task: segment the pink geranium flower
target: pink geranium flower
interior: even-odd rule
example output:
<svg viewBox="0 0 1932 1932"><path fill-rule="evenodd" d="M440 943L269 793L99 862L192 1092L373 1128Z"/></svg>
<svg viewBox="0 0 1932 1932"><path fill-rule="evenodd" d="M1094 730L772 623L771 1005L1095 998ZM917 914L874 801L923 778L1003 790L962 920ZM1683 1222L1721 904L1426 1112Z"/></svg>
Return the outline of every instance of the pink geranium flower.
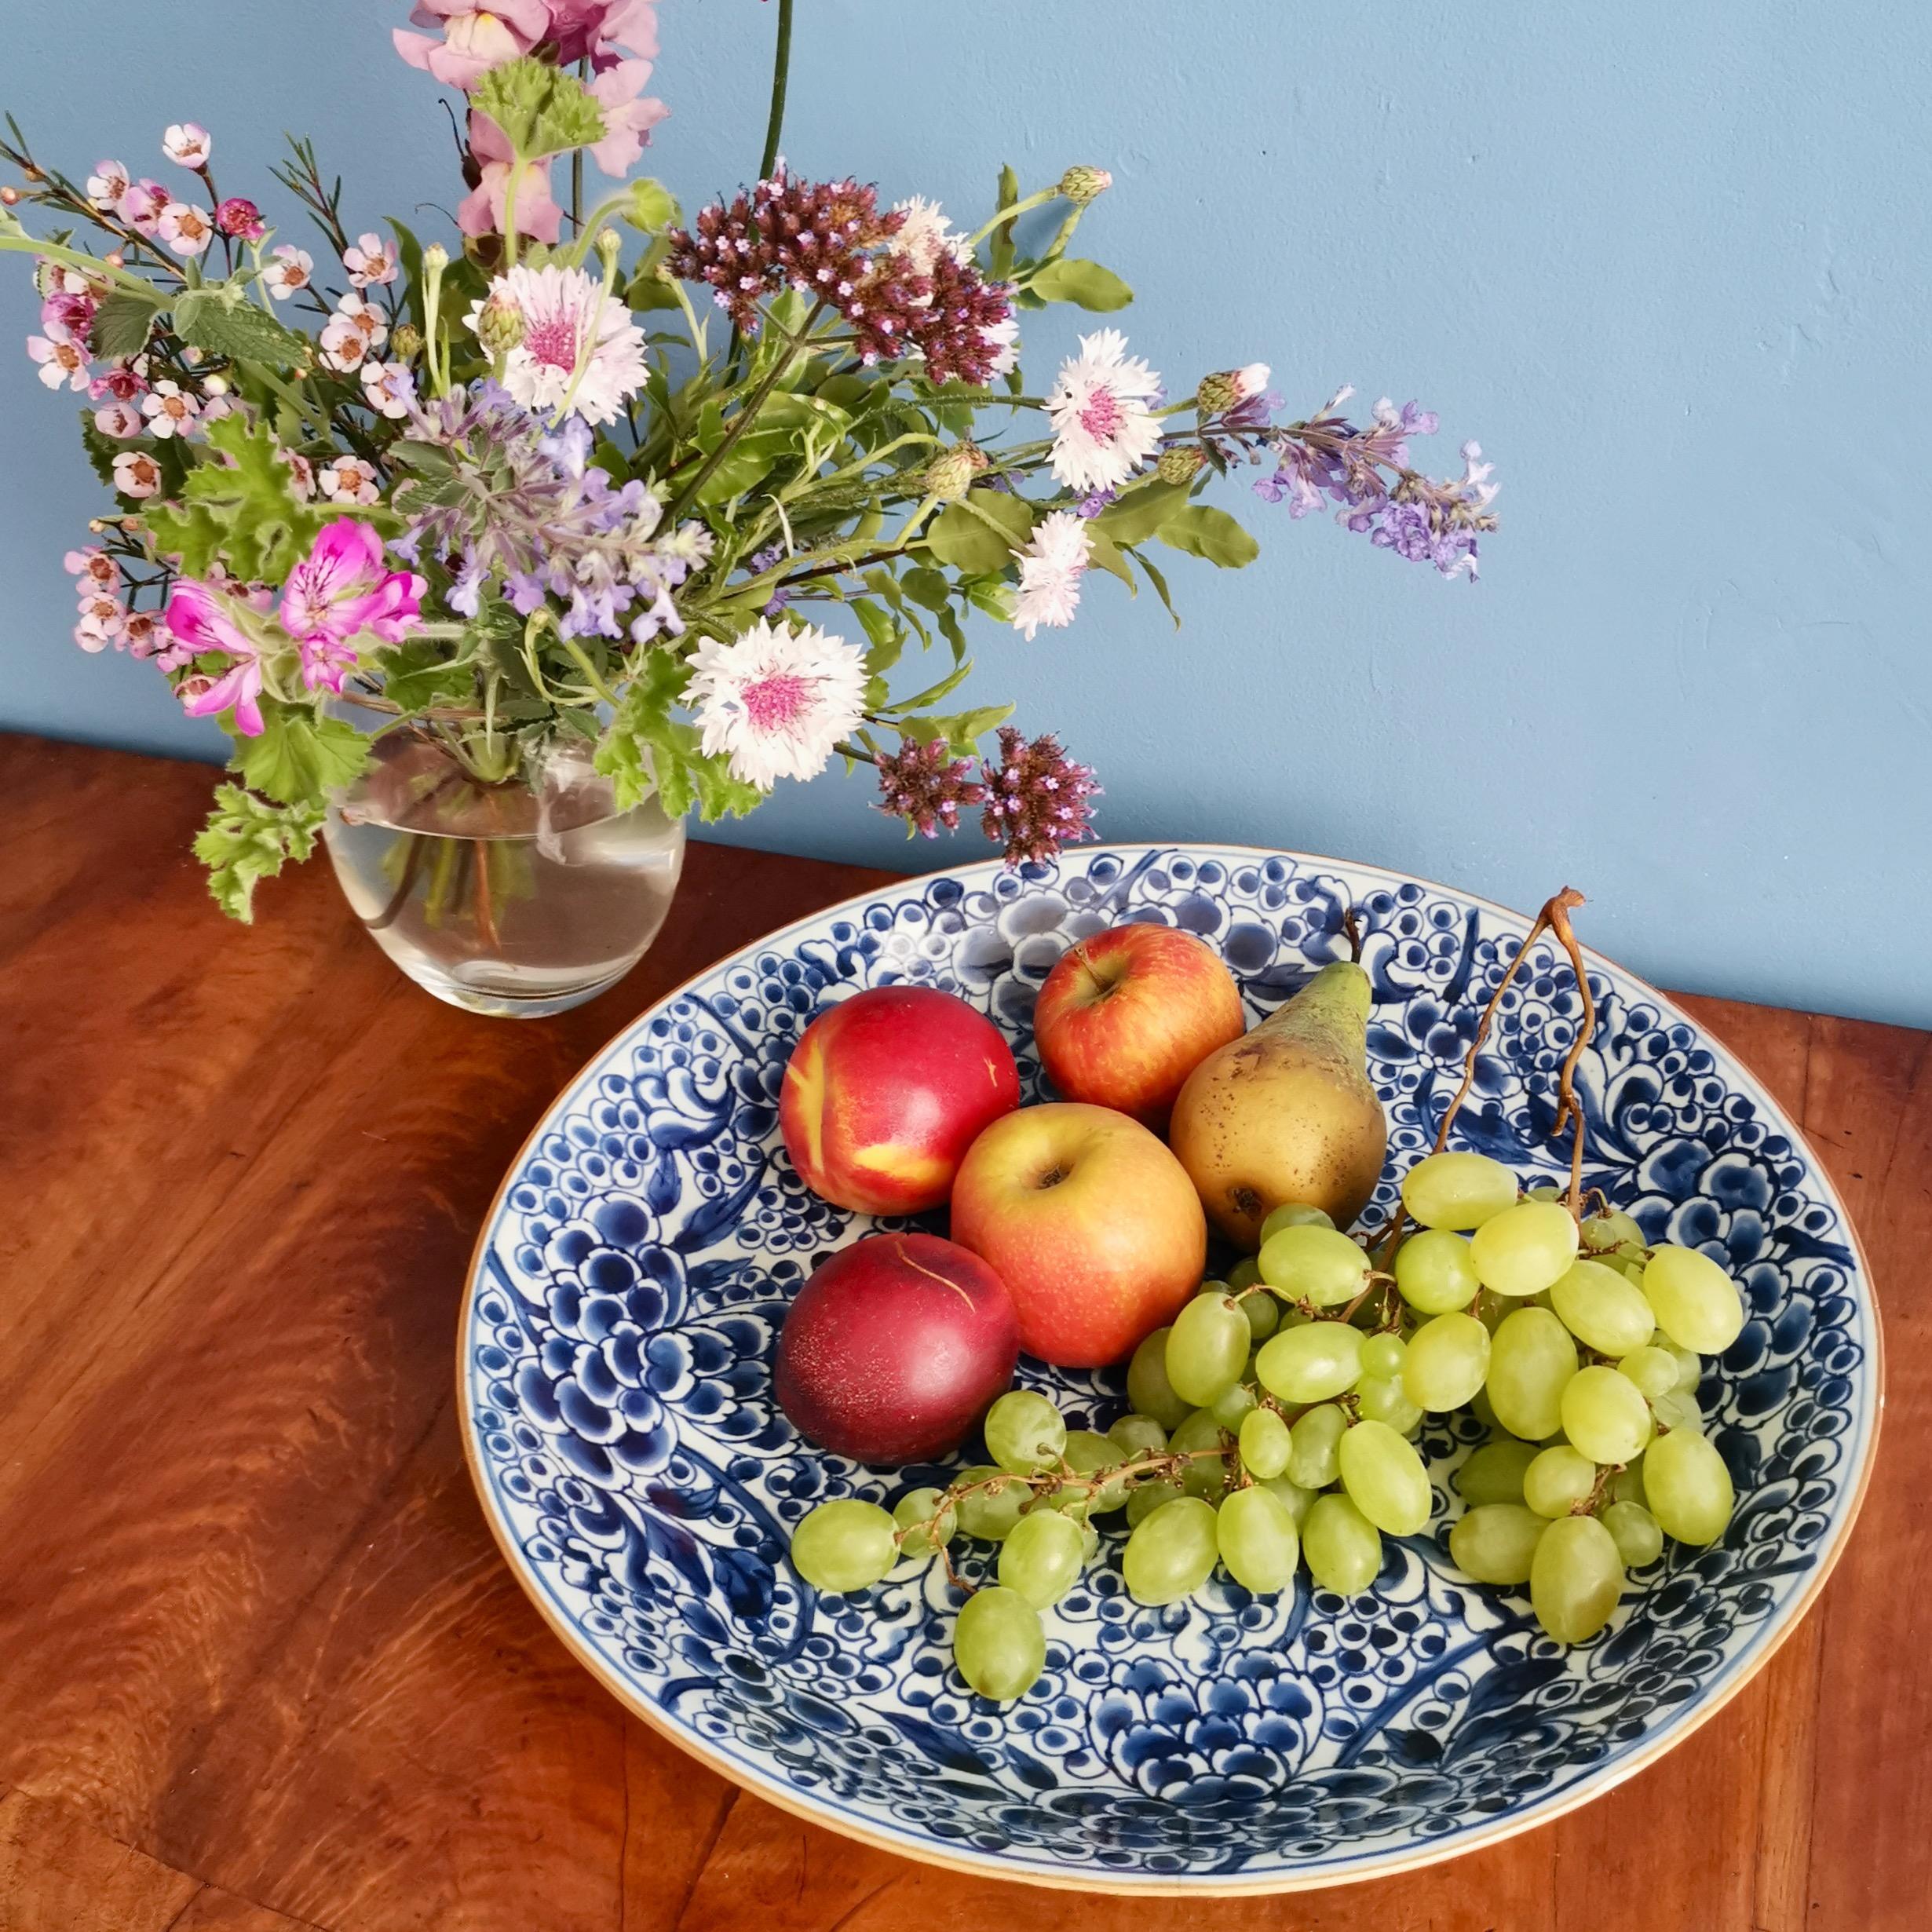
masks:
<svg viewBox="0 0 1932 1932"><path fill-rule="evenodd" d="M409 17L417 26L442 25L443 40L394 29L392 36L397 52L407 63L428 71L442 84L467 90L489 69L525 54L550 33L551 7L542 0L418 0Z"/></svg>
<svg viewBox="0 0 1932 1932"><path fill-rule="evenodd" d="M262 687L262 670L257 646L236 623L225 598L204 583L184 578L175 583L166 608L166 624L173 639L195 656L220 652L234 660L226 670L211 678L198 677L184 682L177 692L190 716L209 716L232 709L235 729L244 736L259 736L264 727L258 702Z"/></svg>
<svg viewBox="0 0 1932 1932"><path fill-rule="evenodd" d="M352 517L331 522L320 535L309 557L294 568L283 592L280 609L282 624L296 640L301 652L305 681L311 689L341 690L344 674L358 659L349 639L366 630L388 643L396 644L421 624L420 600L427 586L422 577L385 569L382 539L373 528Z"/></svg>
<svg viewBox="0 0 1932 1932"><path fill-rule="evenodd" d="M466 234L484 235L500 232L504 221L507 187L511 173L512 150L501 132L487 116L473 112L470 116L470 146L481 173L478 185L459 205L457 212L459 228ZM522 171L517 191L516 218L519 235L554 243L561 233L561 210L552 195L550 160L528 163Z"/></svg>

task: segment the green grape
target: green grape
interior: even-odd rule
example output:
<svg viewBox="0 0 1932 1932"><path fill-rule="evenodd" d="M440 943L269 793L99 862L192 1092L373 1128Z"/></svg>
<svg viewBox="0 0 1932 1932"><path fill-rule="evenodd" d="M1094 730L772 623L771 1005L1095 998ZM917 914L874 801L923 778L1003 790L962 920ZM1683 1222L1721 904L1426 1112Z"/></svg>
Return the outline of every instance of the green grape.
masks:
<svg viewBox="0 0 1932 1932"><path fill-rule="evenodd" d="M1246 1318L1233 1300L1218 1294L1201 1294L1188 1302L1180 1310L1169 1333L1166 1351L1167 1379L1177 1395L1198 1407L1206 1405L1239 1379L1251 1346L1251 1332Z"/></svg>
<svg viewBox="0 0 1932 1932"><path fill-rule="evenodd" d="M1665 1245L1655 1250L1644 1271L1643 1289L1660 1327L1674 1342L1704 1354L1721 1353L1735 1341L1744 1324L1744 1309L1737 1285L1720 1265L1697 1250Z"/></svg>
<svg viewBox="0 0 1932 1932"><path fill-rule="evenodd" d="M1181 1498L1185 1492L1180 1481L1162 1479L1145 1480L1136 1485L1129 1496L1125 1513L1126 1521L1130 1528L1135 1527L1149 1514L1164 1503Z"/></svg>
<svg viewBox="0 0 1932 1932"><path fill-rule="evenodd" d="M1603 1511L1601 1521L1613 1538L1623 1564L1629 1569L1641 1569L1656 1561L1663 1551L1663 1533L1655 1517L1648 1509L1634 1502L1616 1502Z"/></svg>
<svg viewBox="0 0 1932 1932"><path fill-rule="evenodd" d="M1400 1379L1365 1376L1358 1383L1354 1392L1361 1417L1382 1423L1407 1436L1420 1424L1424 1412L1410 1400Z"/></svg>
<svg viewBox="0 0 1932 1932"><path fill-rule="evenodd" d="M1279 1333L1263 1346L1256 1360L1257 1373L1269 1390L1282 1401L1295 1404L1321 1402L1347 1391L1360 1378L1362 1334L1348 1324L1334 1320L1318 1320Z"/></svg>
<svg viewBox="0 0 1932 1932"><path fill-rule="evenodd" d="M840 1499L819 1505L806 1514L793 1532L791 1550L793 1563L805 1581L826 1593L846 1593L866 1588L882 1580L897 1561L899 1552L893 1517L877 1504L856 1499Z"/></svg>
<svg viewBox="0 0 1932 1932"><path fill-rule="evenodd" d="M1712 1543L1722 1536L1730 1518L1735 1500L1732 1479L1721 1455L1706 1438L1689 1430L1675 1428L1653 1441L1645 1457L1644 1483L1647 1507L1664 1532L1680 1542L1700 1546Z"/></svg>
<svg viewBox="0 0 1932 1932"><path fill-rule="evenodd" d="M1130 1413L1117 1419L1107 1431L1108 1437L1126 1456L1133 1457L1164 1450L1167 1445L1167 1430L1153 1416Z"/></svg>
<svg viewBox="0 0 1932 1932"><path fill-rule="evenodd" d="M1280 1415L1273 1410L1256 1407L1240 1423L1239 1452L1244 1468L1258 1480L1280 1476L1287 1468L1292 1441L1289 1428Z"/></svg>
<svg viewBox="0 0 1932 1932"><path fill-rule="evenodd" d="M1401 1337L1389 1331L1370 1335L1364 1343L1360 1359L1364 1375L1391 1379L1401 1375L1407 1346Z"/></svg>
<svg viewBox="0 0 1932 1932"><path fill-rule="evenodd" d="M1568 1270L1576 1257L1578 1242L1577 1225L1565 1208L1550 1202L1525 1200L1485 1221L1470 1239L1471 1255L1481 1283L1496 1293L1519 1298L1530 1297L1552 1287Z"/></svg>
<svg viewBox="0 0 1932 1932"><path fill-rule="evenodd" d="M1481 1322L1466 1313L1452 1312L1433 1317L1415 1331L1406 1349L1402 1371L1402 1384L1410 1401L1425 1412L1443 1412L1461 1408L1484 1386L1492 1352L1492 1336Z"/></svg>
<svg viewBox="0 0 1932 1932"><path fill-rule="evenodd" d="M1643 1477L1644 1457L1639 1456L1612 1477L1609 1492L1612 1503L1646 1503Z"/></svg>
<svg viewBox="0 0 1932 1932"><path fill-rule="evenodd" d="M1237 1261L1229 1270L1227 1277L1227 1284L1230 1291L1238 1294L1256 1284L1261 1280L1257 1258L1252 1255L1245 1255Z"/></svg>
<svg viewBox="0 0 1932 1932"><path fill-rule="evenodd" d="M1451 1558L1462 1570L1478 1582L1505 1587L1517 1587L1530 1580L1535 1550L1548 1525L1547 1519L1519 1503L1496 1501L1469 1508L1449 1531Z"/></svg>
<svg viewBox="0 0 1932 1932"><path fill-rule="evenodd" d="M961 1485L991 1484L960 1497L957 1505L959 1529L967 1537L980 1540L1001 1540L1011 1531L1032 1492L1027 1485L992 1466L977 1466L965 1470L957 1481Z"/></svg>
<svg viewBox="0 0 1932 1932"><path fill-rule="evenodd" d="M1367 1286L1371 1265L1367 1253L1357 1243L1332 1228L1304 1224L1286 1228L1269 1239L1258 1256L1261 1277L1268 1285L1291 1300L1306 1301L1318 1307L1340 1305L1353 1298Z"/></svg>
<svg viewBox="0 0 1932 1932"><path fill-rule="evenodd" d="M1380 1534L1346 1495L1332 1492L1317 1496L1301 1525L1302 1550L1315 1583L1344 1597L1357 1595L1371 1586L1382 1566Z"/></svg>
<svg viewBox="0 0 1932 1932"><path fill-rule="evenodd" d="M1403 1178L1401 1192L1404 1207L1412 1218L1426 1229L1457 1231L1475 1230L1517 1203L1518 1191L1516 1177L1500 1163L1479 1153L1445 1152L1430 1154L1416 1163Z"/></svg>
<svg viewBox="0 0 1932 1932"><path fill-rule="evenodd" d="M1703 1380L1704 1366L1702 1357L1693 1350L1671 1342L1667 1345L1678 1369L1677 1385L1678 1391L1695 1393Z"/></svg>
<svg viewBox="0 0 1932 1932"><path fill-rule="evenodd" d="M1044 1397L1028 1390L1012 1390L1000 1397L988 1412L982 1428L987 1447L995 1463L1010 1474L1024 1475L1057 1465L1065 1448L1067 1432L1065 1421L1057 1408Z"/></svg>
<svg viewBox="0 0 1932 1932"><path fill-rule="evenodd" d="M1069 1430L1064 1452L1065 1460L1081 1477L1088 1478L1116 1470L1126 1458L1112 1437L1087 1430ZM1086 1514L1107 1514L1124 1507L1127 1495L1127 1485L1116 1479L1088 1492Z"/></svg>
<svg viewBox="0 0 1932 1932"><path fill-rule="evenodd" d="M1646 1263L1642 1255L1629 1254L1620 1251L1602 1258L1627 1280L1641 1288Z"/></svg>
<svg viewBox="0 0 1932 1932"><path fill-rule="evenodd" d="M1676 1389L1654 1399L1650 1405L1654 1422L1666 1430L1703 1434L1705 1423L1696 1393Z"/></svg>
<svg viewBox="0 0 1932 1932"><path fill-rule="evenodd" d="M1474 1300L1481 1287L1468 1240L1460 1234L1444 1230L1427 1230L1405 1239L1397 1251L1393 1269L1399 1294L1409 1306L1426 1314L1443 1313L1465 1308Z"/></svg>
<svg viewBox="0 0 1932 1932"><path fill-rule="evenodd" d="M1330 1403L1307 1410L1291 1427L1291 1455L1286 1474L1297 1484L1311 1490L1321 1490L1337 1480L1339 1474L1338 1448L1349 1423L1342 1410Z"/></svg>
<svg viewBox="0 0 1932 1932"><path fill-rule="evenodd" d="M1285 1476L1261 1479L1260 1485L1277 1497L1288 1510L1298 1530L1315 1499L1316 1492L1295 1482Z"/></svg>
<svg viewBox="0 0 1932 1932"><path fill-rule="evenodd" d="M1558 1202L1562 1200L1564 1191L1562 1188L1554 1184L1543 1183L1525 1190L1525 1199L1541 1202Z"/></svg>
<svg viewBox="0 0 1932 1932"><path fill-rule="evenodd" d="M1335 1225L1331 1217L1323 1209L1309 1204L1290 1203L1276 1207L1263 1219L1259 1233L1260 1244L1264 1246L1269 1239L1285 1228L1303 1225L1332 1229Z"/></svg>
<svg viewBox="0 0 1932 1932"><path fill-rule="evenodd" d="M1540 1451L1525 1471L1522 1481L1522 1499L1526 1507L1544 1518L1556 1518L1569 1514L1573 1506L1587 1499L1595 1488L1598 1471L1598 1465L1569 1444L1560 1444Z"/></svg>
<svg viewBox="0 0 1932 1932"><path fill-rule="evenodd" d="M1149 1514L1129 1536L1122 1559L1123 1573L1129 1593L1144 1605L1160 1605L1189 1596L1206 1583L1213 1569L1218 1550L1215 1510L1199 1498L1188 1497L1167 1503Z"/></svg>
<svg viewBox="0 0 1932 1932"><path fill-rule="evenodd" d="M1568 1516L1549 1524L1536 1547L1529 1580L1532 1607L1545 1633L1560 1642L1571 1643L1586 1641L1602 1628L1616 1609L1623 1583L1623 1567L1616 1542L1605 1525L1592 1516Z"/></svg>
<svg viewBox="0 0 1932 1932"><path fill-rule="evenodd" d="M1194 1411L1171 1436L1169 1448L1174 1453L1196 1455L1185 1466L1181 1477L1183 1492L1192 1497L1202 1498L1217 1494L1224 1485L1229 1459L1196 1454L1200 1452L1222 1448L1222 1430L1210 1408Z"/></svg>
<svg viewBox="0 0 1932 1932"><path fill-rule="evenodd" d="M1138 1346L1130 1362L1127 1379L1127 1397L1134 1411L1152 1419L1171 1431L1189 1414L1192 1406L1176 1393L1168 1379L1166 1365L1166 1346L1172 1331L1167 1326L1154 1329Z"/></svg>
<svg viewBox="0 0 1932 1932"><path fill-rule="evenodd" d="M1265 1487L1256 1485L1233 1492L1222 1505L1217 1516L1216 1531L1219 1557L1236 1582L1254 1594L1272 1594L1289 1585L1299 1561L1299 1537L1295 1519L1282 1500Z"/></svg>
<svg viewBox="0 0 1932 1932"><path fill-rule="evenodd" d="M1231 1433L1237 1433L1245 1416L1257 1406L1258 1397L1255 1387L1244 1381L1231 1386L1207 1406L1220 1428Z"/></svg>
<svg viewBox="0 0 1932 1932"><path fill-rule="evenodd" d="M1036 1609L1045 1609L1059 1600L1077 1579L1081 1568L1085 1541L1085 1523L1049 1509L1035 1510L1022 1517L1002 1544L999 1562L999 1583L1014 1591Z"/></svg>
<svg viewBox="0 0 1932 1932"><path fill-rule="evenodd" d="M1470 1415L1485 1430L1492 1434L1503 1433L1503 1426L1496 1414L1487 1391L1486 1388L1478 1391L1469 1405ZM1494 1345L1494 1329L1491 1330L1492 1355Z"/></svg>
<svg viewBox="0 0 1932 1932"><path fill-rule="evenodd" d="M1643 1452L1653 1433L1650 1408L1640 1389L1612 1368L1594 1365L1581 1369L1565 1383L1559 1410L1563 1431L1576 1449L1594 1462L1607 1464L1627 1463Z"/></svg>
<svg viewBox="0 0 1932 1932"><path fill-rule="evenodd" d="M1466 1503L1473 1507L1501 1503L1521 1503L1524 1500L1524 1477L1528 1466L1539 1452L1533 1444L1499 1439L1483 1444L1474 1450L1455 1474L1455 1484Z"/></svg>
<svg viewBox="0 0 1932 1932"><path fill-rule="evenodd" d="M1612 1210L1584 1219L1579 1229L1583 1247L1594 1253L1627 1247L1640 1249L1645 1245L1642 1228L1632 1217L1620 1211Z"/></svg>
<svg viewBox="0 0 1932 1932"><path fill-rule="evenodd" d="M1096 1559L1099 1552L1101 1543L1099 1531L1089 1519L1082 1525L1083 1543L1081 1560L1083 1567L1090 1566Z"/></svg>
<svg viewBox="0 0 1932 1932"><path fill-rule="evenodd" d="M1647 1345L1623 1356L1617 1364L1618 1370L1636 1385L1651 1401L1674 1391L1678 1387L1678 1364L1669 1349Z"/></svg>
<svg viewBox="0 0 1932 1932"><path fill-rule="evenodd" d="M1271 1292L1256 1292L1244 1295L1238 1303L1249 1324L1252 1342L1258 1344L1273 1336L1281 1323L1282 1306Z"/></svg>
<svg viewBox="0 0 1932 1932"><path fill-rule="evenodd" d="M952 1540L959 1527L957 1508L945 1502L944 1492L934 1487L923 1487L910 1491L894 1507L892 1518L902 1536L900 1553L908 1557L929 1558Z"/></svg>
<svg viewBox="0 0 1932 1932"><path fill-rule="evenodd" d="M964 1680L978 1695L1003 1702L1020 1697L1037 1679L1045 1662L1045 1638L1038 1611L1019 1593L1003 1585L978 1589L959 1611L954 1635L955 1660Z"/></svg>
<svg viewBox="0 0 1932 1932"><path fill-rule="evenodd" d="M1536 1442L1557 1433L1561 1426L1561 1399L1565 1386L1578 1369L1575 1342L1560 1320L1547 1310L1527 1306L1511 1312L1492 1335L1490 1364L1484 1388L1499 1424L1521 1439Z"/></svg>
<svg viewBox="0 0 1932 1932"><path fill-rule="evenodd" d="M1609 1265L1587 1258L1578 1260L1550 1291L1552 1309L1584 1344L1602 1356L1620 1358L1649 1344L1656 1325L1649 1304L1640 1290Z"/></svg>
<svg viewBox="0 0 1932 1932"><path fill-rule="evenodd" d="M1433 1497L1426 1470L1412 1445L1386 1423L1364 1419L1346 1431L1339 1448L1339 1474L1348 1495L1365 1518L1379 1531L1397 1536L1413 1535L1427 1525Z"/></svg>

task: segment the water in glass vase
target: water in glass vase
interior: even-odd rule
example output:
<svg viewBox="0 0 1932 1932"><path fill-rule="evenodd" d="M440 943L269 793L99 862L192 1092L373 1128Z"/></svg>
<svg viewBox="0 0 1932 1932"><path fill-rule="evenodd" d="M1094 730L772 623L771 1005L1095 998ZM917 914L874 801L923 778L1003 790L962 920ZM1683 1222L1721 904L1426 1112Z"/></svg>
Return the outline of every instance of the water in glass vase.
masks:
<svg viewBox="0 0 1932 1932"><path fill-rule="evenodd" d="M435 742L400 730L374 741L371 768L331 811L323 834L341 888L365 928L402 971L436 996L473 1011L502 1016L539 1017L578 1005L612 985L641 959L662 927L681 872L685 842L683 821L670 820L654 799L618 813L608 783L593 772L587 753L568 748L550 758L535 778L491 785L477 780Z"/></svg>

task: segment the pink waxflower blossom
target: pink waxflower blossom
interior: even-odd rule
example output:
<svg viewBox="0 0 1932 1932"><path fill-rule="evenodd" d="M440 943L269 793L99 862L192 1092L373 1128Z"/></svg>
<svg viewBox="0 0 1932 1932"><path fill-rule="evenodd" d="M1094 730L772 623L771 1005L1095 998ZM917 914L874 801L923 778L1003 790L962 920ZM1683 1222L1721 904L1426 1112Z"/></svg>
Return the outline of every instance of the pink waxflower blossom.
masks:
<svg viewBox="0 0 1932 1932"><path fill-rule="evenodd" d="M162 472L153 458L143 451L127 451L115 457L113 462L114 487L119 494L134 500L142 500L155 495L162 487Z"/></svg>
<svg viewBox="0 0 1932 1932"><path fill-rule="evenodd" d="M97 401L108 395L120 401L133 401L145 392L149 363L145 354L132 359L120 359L111 363L89 382L89 399Z"/></svg>
<svg viewBox="0 0 1932 1932"><path fill-rule="evenodd" d="M102 435L116 440L126 440L143 433L145 425L140 411L130 402L111 400L94 412L95 429Z"/></svg>
<svg viewBox="0 0 1932 1932"><path fill-rule="evenodd" d="M221 201L216 208L214 219L218 229L225 235L236 239L252 240L260 239L267 231L257 206L245 197L230 197Z"/></svg>
<svg viewBox="0 0 1932 1932"><path fill-rule="evenodd" d="M167 655L165 647L172 644L171 637L160 623L158 612L129 611L126 615L122 630L122 641L132 656L144 659Z"/></svg>
<svg viewBox="0 0 1932 1932"><path fill-rule="evenodd" d="M641 97L652 71L652 62L645 59L619 60L590 82L590 90L604 112L607 136L589 149L597 166L608 175L622 177L634 166L649 138L650 130L670 112L661 99Z"/></svg>
<svg viewBox="0 0 1932 1932"><path fill-rule="evenodd" d="M177 254L188 258L199 256L206 250L215 236L214 218L207 210L184 202L170 201L163 210L157 221L158 236Z"/></svg>
<svg viewBox="0 0 1932 1932"><path fill-rule="evenodd" d="M264 676L257 645L237 623L228 599L206 583L184 578L175 583L166 608L166 625L173 639L195 656L220 652L234 660L228 670L212 679L199 677L184 681L176 692L188 715L203 717L232 710L234 729L243 736L259 736L264 727L258 703Z"/></svg>
<svg viewBox="0 0 1932 1932"><path fill-rule="evenodd" d="M392 30L396 51L409 64L429 72L440 83L467 91L490 69L528 53L551 31L551 6L542 0L418 0L409 17L417 26L442 25L444 37L440 42L423 35Z"/></svg>
<svg viewBox="0 0 1932 1932"><path fill-rule="evenodd" d="M98 546L86 546L67 552L63 559L64 569L82 579L78 588L83 600L90 594L112 594L121 583L121 570L112 557Z"/></svg>
<svg viewBox="0 0 1932 1932"><path fill-rule="evenodd" d="M458 206L458 228L466 235L486 235L500 232L504 220L507 187L512 169L512 150L500 130L487 116L473 112L469 122L471 152L480 170L478 186ZM548 243L556 243L561 232L561 210L553 197L550 159L527 163L518 181L515 215L520 235Z"/></svg>
<svg viewBox="0 0 1932 1932"><path fill-rule="evenodd" d="M141 407L152 433L161 440L190 435L201 412L201 404L170 380L162 380L142 400Z"/></svg>
<svg viewBox="0 0 1932 1932"><path fill-rule="evenodd" d="M87 590L80 597L79 619L73 634L82 648L97 652L110 641L121 648L127 612L118 597L110 593Z"/></svg>
<svg viewBox="0 0 1932 1932"><path fill-rule="evenodd" d="M394 247L374 232L360 235L357 242L344 250L343 259L352 286L359 290L371 285L391 283L395 279L399 267L398 256Z"/></svg>
<svg viewBox="0 0 1932 1932"><path fill-rule="evenodd" d="M161 151L167 159L198 172L205 170L211 157L212 139L206 130L194 122L171 124L165 130Z"/></svg>
<svg viewBox="0 0 1932 1932"><path fill-rule="evenodd" d="M403 363L364 361L360 371L366 403L370 408L393 420L400 420L408 415L415 399L415 380L409 369Z"/></svg>
<svg viewBox="0 0 1932 1932"><path fill-rule="evenodd" d="M615 48L649 60L659 53L656 0L550 0L550 26L546 37L557 42L557 60L564 65L586 57L600 73L613 64Z"/></svg>
<svg viewBox="0 0 1932 1932"><path fill-rule="evenodd" d="M280 452L291 473L291 487L298 497L305 501L313 497L316 488L316 477L313 466L309 458L300 452L283 449Z"/></svg>
<svg viewBox="0 0 1932 1932"><path fill-rule="evenodd" d="M271 260L262 272L261 283L272 300L287 300L299 290L310 285L314 264L312 257L307 251L290 245L280 245L272 250Z"/></svg>
<svg viewBox="0 0 1932 1932"><path fill-rule="evenodd" d="M61 291L47 295L42 305L42 324L57 323L69 330L77 345L86 345L98 305L91 295Z"/></svg>
<svg viewBox="0 0 1932 1932"><path fill-rule="evenodd" d="M351 639L366 630L387 643L396 644L421 624L420 601L427 585L419 575L385 569L382 539L372 526L347 517L328 524L318 537L310 553L291 573L282 595L279 615L284 628L296 639L301 657L304 681L309 688L340 692L345 674L358 660Z"/></svg>
<svg viewBox="0 0 1932 1932"><path fill-rule="evenodd" d="M161 214L173 198L165 187L158 182L144 178L130 185L119 199L118 210L122 218L141 236L152 238L156 232Z"/></svg>
<svg viewBox="0 0 1932 1932"><path fill-rule="evenodd" d="M86 192L95 208L105 211L115 210L130 185L130 176L125 164L115 159L98 160L86 181Z"/></svg>
<svg viewBox="0 0 1932 1932"><path fill-rule="evenodd" d="M27 338L27 349L31 359L40 366L40 381L50 389L60 389L64 385L75 390L86 389L89 382L89 370L84 346L77 341L71 329L56 321L45 324L46 334Z"/></svg>
<svg viewBox="0 0 1932 1932"><path fill-rule="evenodd" d="M335 503L360 506L376 502L380 491L374 466L360 458L339 455L321 469L316 478L317 487L325 500Z"/></svg>

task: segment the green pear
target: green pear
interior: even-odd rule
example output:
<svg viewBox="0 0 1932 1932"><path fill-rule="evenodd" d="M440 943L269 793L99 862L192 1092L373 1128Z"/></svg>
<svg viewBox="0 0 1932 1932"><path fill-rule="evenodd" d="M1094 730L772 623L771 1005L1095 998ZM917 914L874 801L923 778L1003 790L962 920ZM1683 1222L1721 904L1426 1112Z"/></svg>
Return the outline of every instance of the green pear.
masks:
<svg viewBox="0 0 1932 1932"><path fill-rule="evenodd" d="M1335 962L1321 968L1301 991L1266 1019L1199 1064L1185 1083L1173 1109L1169 1144L1195 1185L1211 1221L1229 1239L1249 1251L1257 1247L1261 1223L1275 1207L1291 1202L1318 1206L1345 1229L1367 1204L1379 1176L1386 1149L1386 1119L1366 1072L1366 1023L1372 999L1368 975L1357 963Z"/></svg>

